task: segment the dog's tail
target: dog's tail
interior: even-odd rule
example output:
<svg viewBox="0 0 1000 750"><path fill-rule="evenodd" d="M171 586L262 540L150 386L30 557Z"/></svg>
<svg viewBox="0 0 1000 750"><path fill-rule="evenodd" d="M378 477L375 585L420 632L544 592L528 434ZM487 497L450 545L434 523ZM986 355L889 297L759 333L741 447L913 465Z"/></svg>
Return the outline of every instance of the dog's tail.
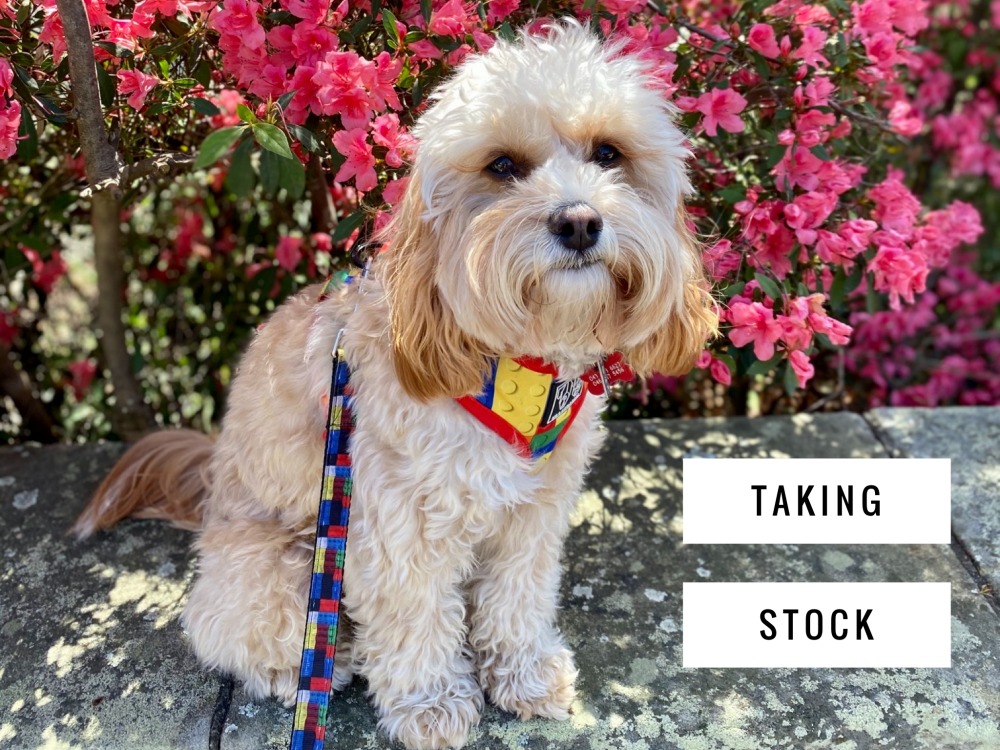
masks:
<svg viewBox="0 0 1000 750"><path fill-rule="evenodd" d="M213 451L213 439L193 430L169 430L153 433L141 439L126 452L103 481L70 531L82 540L100 530L107 529L126 517L167 520L179 528L195 530L201 527L203 502L210 486L209 461Z"/></svg>

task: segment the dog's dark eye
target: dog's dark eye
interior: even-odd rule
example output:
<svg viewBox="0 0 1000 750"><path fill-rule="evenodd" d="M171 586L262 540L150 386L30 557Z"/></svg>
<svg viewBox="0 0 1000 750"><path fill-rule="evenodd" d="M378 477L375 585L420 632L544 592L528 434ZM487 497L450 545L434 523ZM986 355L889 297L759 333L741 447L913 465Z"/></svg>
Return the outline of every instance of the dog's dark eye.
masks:
<svg viewBox="0 0 1000 750"><path fill-rule="evenodd" d="M613 146L606 144L601 144L594 149L591 160L603 168L608 168L613 166L617 163L621 156L620 152Z"/></svg>
<svg viewBox="0 0 1000 750"><path fill-rule="evenodd" d="M508 156L500 156L487 166L487 170L494 175L503 179L513 179L520 175L517 165L513 159Z"/></svg>

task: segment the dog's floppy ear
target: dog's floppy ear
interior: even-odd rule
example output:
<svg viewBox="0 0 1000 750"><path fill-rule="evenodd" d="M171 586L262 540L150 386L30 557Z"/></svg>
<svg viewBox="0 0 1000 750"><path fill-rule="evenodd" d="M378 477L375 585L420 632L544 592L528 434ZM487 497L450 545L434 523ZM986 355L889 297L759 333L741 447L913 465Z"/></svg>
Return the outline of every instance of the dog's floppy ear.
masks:
<svg viewBox="0 0 1000 750"><path fill-rule="evenodd" d="M442 301L434 279L438 261L438 248L433 229L423 219L424 207L418 171L413 170L403 198L384 234L388 246L379 264L390 307L390 331L394 369L403 388L411 397L424 402L440 397L456 397L480 392L487 364L482 346L457 325L451 312Z"/></svg>
<svg viewBox="0 0 1000 750"><path fill-rule="evenodd" d="M685 266L693 270L685 283L682 302L661 328L653 332L649 337L623 352L637 374L645 376L655 372L667 375L679 375L687 373L693 366L708 340L718 332L718 317L704 273L699 243L687 224L687 215L683 207L678 210L676 231L687 256Z"/></svg>

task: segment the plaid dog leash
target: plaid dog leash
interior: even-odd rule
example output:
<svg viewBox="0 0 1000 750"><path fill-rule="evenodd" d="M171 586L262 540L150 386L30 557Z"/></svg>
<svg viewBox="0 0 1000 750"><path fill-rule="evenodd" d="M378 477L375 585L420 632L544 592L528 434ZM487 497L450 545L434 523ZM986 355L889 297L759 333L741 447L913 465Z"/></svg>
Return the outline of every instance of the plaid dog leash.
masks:
<svg viewBox="0 0 1000 750"><path fill-rule="evenodd" d="M333 370L329 398L323 474L317 523L307 616L290 750L323 750L335 658L352 487L349 441L353 426L349 389L349 367L340 344L343 333L341 329L333 346ZM329 284L323 290L320 301L327 295Z"/></svg>

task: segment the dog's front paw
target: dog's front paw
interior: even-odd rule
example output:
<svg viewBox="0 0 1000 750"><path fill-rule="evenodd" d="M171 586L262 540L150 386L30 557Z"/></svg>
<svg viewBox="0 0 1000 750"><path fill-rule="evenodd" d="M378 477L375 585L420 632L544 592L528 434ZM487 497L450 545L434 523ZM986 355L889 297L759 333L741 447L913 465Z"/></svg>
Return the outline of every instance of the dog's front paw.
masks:
<svg viewBox="0 0 1000 750"><path fill-rule="evenodd" d="M408 750L442 750L446 748L460 748L464 745L472 728L478 724L484 701L481 688L471 676L461 676L439 691L406 695L390 700L381 700L381 714L380 726L392 737L403 743Z"/></svg>
<svg viewBox="0 0 1000 750"><path fill-rule="evenodd" d="M578 672L571 652L564 647L552 653L523 653L512 659L494 659L480 665L480 680L495 705L525 720L536 716L560 720L567 719L576 695L575 684Z"/></svg>

